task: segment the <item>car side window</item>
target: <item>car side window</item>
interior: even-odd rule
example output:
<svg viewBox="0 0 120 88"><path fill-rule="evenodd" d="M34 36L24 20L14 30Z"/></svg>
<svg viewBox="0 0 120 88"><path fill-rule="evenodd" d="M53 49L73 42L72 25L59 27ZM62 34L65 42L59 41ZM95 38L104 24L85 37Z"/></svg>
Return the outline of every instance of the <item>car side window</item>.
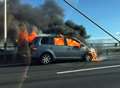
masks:
<svg viewBox="0 0 120 88"><path fill-rule="evenodd" d="M40 38L36 38L32 44L32 45L37 46L41 45L40 44Z"/></svg>
<svg viewBox="0 0 120 88"><path fill-rule="evenodd" d="M53 38L45 37L43 39L42 37L41 44L45 44L52 45L53 43Z"/></svg>
<svg viewBox="0 0 120 88"><path fill-rule="evenodd" d="M64 46L65 45L64 38L59 37L55 37L57 38L54 38L54 45L60 46Z"/></svg>
<svg viewBox="0 0 120 88"><path fill-rule="evenodd" d="M66 40L67 42L67 46L75 46L79 48L80 48L81 44L80 46L80 43L72 39L67 38Z"/></svg>

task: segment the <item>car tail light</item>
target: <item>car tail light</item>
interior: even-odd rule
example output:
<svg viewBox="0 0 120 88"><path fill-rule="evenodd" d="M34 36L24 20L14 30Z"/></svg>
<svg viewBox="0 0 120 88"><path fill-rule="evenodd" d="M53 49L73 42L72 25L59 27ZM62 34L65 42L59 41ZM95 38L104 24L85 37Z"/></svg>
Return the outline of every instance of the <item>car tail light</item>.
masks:
<svg viewBox="0 0 120 88"><path fill-rule="evenodd" d="M36 51L38 49L34 46L31 46L32 51Z"/></svg>

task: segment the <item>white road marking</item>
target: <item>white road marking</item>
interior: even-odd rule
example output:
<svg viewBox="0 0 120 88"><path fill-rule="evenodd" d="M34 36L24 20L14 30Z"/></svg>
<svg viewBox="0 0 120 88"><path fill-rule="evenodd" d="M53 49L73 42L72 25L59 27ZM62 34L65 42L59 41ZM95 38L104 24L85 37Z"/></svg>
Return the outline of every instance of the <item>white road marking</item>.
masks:
<svg viewBox="0 0 120 88"><path fill-rule="evenodd" d="M120 67L120 65L114 65L110 66L106 66L100 67L90 68L80 69L76 70L72 70L66 71L56 72L57 75L70 73L81 72L89 71L96 70L104 69L113 68Z"/></svg>

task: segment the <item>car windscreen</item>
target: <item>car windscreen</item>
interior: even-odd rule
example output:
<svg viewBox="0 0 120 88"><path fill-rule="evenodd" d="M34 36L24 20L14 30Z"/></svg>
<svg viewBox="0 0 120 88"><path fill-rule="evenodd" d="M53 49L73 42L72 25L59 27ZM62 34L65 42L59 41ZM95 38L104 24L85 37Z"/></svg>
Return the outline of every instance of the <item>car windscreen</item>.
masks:
<svg viewBox="0 0 120 88"><path fill-rule="evenodd" d="M67 41L67 45L70 46L76 46L80 48L81 44L80 46L80 43L72 39L68 38L65 40Z"/></svg>

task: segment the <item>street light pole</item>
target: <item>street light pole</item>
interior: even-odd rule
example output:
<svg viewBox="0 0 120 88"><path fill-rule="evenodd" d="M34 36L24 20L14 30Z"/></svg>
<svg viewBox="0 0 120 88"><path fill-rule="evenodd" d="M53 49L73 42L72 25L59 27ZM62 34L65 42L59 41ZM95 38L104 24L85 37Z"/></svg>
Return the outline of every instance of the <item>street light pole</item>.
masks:
<svg viewBox="0 0 120 88"><path fill-rule="evenodd" d="M6 56L7 44L7 0L4 0L4 58L6 63L6 58L7 60Z"/></svg>
<svg viewBox="0 0 120 88"><path fill-rule="evenodd" d="M6 51L7 43L7 0L4 0L4 48Z"/></svg>

